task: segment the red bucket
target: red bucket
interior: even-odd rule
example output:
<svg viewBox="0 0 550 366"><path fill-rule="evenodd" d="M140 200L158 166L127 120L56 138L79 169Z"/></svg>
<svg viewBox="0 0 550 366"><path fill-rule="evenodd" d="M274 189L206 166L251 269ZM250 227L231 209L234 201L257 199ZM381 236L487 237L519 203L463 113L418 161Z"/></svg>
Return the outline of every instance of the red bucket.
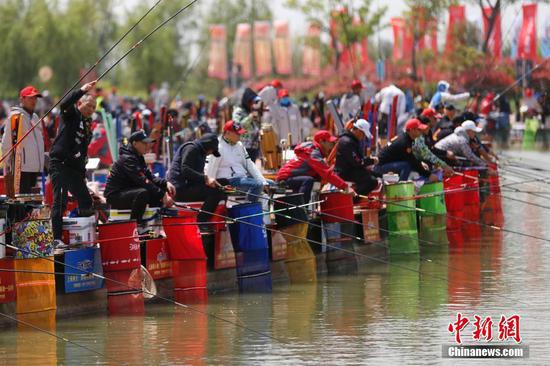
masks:
<svg viewBox="0 0 550 366"><path fill-rule="evenodd" d="M492 175L489 176L490 192L491 193L499 193L501 192L500 187L500 182L496 163L488 163L489 168L493 169L498 174L494 176Z"/></svg>
<svg viewBox="0 0 550 366"><path fill-rule="evenodd" d="M227 217L227 208L224 201L224 204L219 204L214 211L209 220L209 222L212 222L213 228L216 231L222 231L227 229L224 217ZM188 216L189 213L193 214L196 216L199 212L189 209L182 209L178 211L178 216ZM201 209L204 202L191 202L186 204L187 206L192 207L196 209Z"/></svg>
<svg viewBox="0 0 550 366"><path fill-rule="evenodd" d="M133 220L129 222L117 222L105 224L99 226L99 238L103 270L106 272L132 269L141 267L140 242L136 228L136 224Z"/></svg>
<svg viewBox="0 0 550 366"><path fill-rule="evenodd" d="M176 260L172 261L173 281L174 290L183 290L206 289L207 285L207 263L205 259L201 259L197 260Z"/></svg>
<svg viewBox="0 0 550 366"><path fill-rule="evenodd" d="M104 280L108 293L123 292L134 292L142 289L142 275L141 268L136 268L131 270L111 271L104 273L105 280Z"/></svg>
<svg viewBox="0 0 550 366"><path fill-rule="evenodd" d="M473 204L469 205L465 205L464 208L464 217L469 220L472 221L479 221L481 216L481 208L479 204Z"/></svg>
<svg viewBox="0 0 550 366"><path fill-rule="evenodd" d="M462 176L456 175L451 177L444 180L444 191L453 190L453 192L445 192L445 199L446 207L448 212L453 211L460 211L464 208L463 186L462 187L463 180Z"/></svg>
<svg viewBox="0 0 550 366"><path fill-rule="evenodd" d="M354 221L353 204L353 195L336 192L332 192L328 193L321 193L320 197L322 201L321 204L321 212L328 215L322 215L323 222L328 223L332 223Z"/></svg>
<svg viewBox="0 0 550 366"><path fill-rule="evenodd" d="M465 186L463 193L464 195L464 201L465 205L475 205L475 204L479 205L480 201L479 190L479 172L476 170L465 170L463 179Z"/></svg>
<svg viewBox="0 0 550 366"><path fill-rule="evenodd" d="M464 211L449 211L447 212L446 221L446 225L448 229L453 230L460 230L462 227L465 221L463 220L464 216Z"/></svg>
<svg viewBox="0 0 550 366"><path fill-rule="evenodd" d="M170 277L172 273L171 264L168 253L168 245L165 238L147 240L145 243L146 247L146 253L145 257L146 261L146 268L154 280Z"/></svg>
<svg viewBox="0 0 550 366"><path fill-rule="evenodd" d="M107 298L108 304L108 311L109 315L144 315L144 298L143 293L134 293L132 294L109 294Z"/></svg>
<svg viewBox="0 0 550 366"><path fill-rule="evenodd" d="M167 237L169 256L171 260L206 259L201 236L196 222L197 216L196 212L181 211L179 217L165 217L162 219L163 223L163 227Z"/></svg>

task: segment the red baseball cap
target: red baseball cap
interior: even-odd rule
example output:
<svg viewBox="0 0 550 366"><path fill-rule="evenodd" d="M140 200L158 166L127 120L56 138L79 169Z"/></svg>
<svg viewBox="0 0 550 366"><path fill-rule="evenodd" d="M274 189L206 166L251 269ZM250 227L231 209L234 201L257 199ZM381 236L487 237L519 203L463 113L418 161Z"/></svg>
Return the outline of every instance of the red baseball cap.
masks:
<svg viewBox="0 0 550 366"><path fill-rule="evenodd" d="M425 124L421 123L421 121L417 119L411 119L407 121L405 125L405 130L408 131L415 128L422 130L429 128L429 126Z"/></svg>
<svg viewBox="0 0 550 366"><path fill-rule="evenodd" d="M352 89L359 88L363 89L363 84L358 80L356 79L352 81L351 86Z"/></svg>
<svg viewBox="0 0 550 366"><path fill-rule="evenodd" d="M425 108L421 114L422 116L430 118L434 118L433 117L438 119L442 118L441 114L437 113L433 108Z"/></svg>
<svg viewBox="0 0 550 366"><path fill-rule="evenodd" d="M274 79L273 81L272 79L271 86L272 86L276 88L282 88L283 86L282 82L278 79Z"/></svg>
<svg viewBox="0 0 550 366"><path fill-rule="evenodd" d="M231 131L236 133L240 135L246 133L246 129L242 127L239 123L236 123L232 120L230 120L226 122L223 129L225 133L225 131Z"/></svg>
<svg viewBox="0 0 550 366"><path fill-rule="evenodd" d="M279 98L288 97L289 95L289 93L287 89L281 89L280 91L279 89L278 96Z"/></svg>
<svg viewBox="0 0 550 366"><path fill-rule="evenodd" d="M325 130L321 130L316 133L313 138L315 142L319 143L323 141L336 142L337 140L338 139L329 132L330 131Z"/></svg>
<svg viewBox="0 0 550 366"><path fill-rule="evenodd" d="M42 95L35 87L31 86L27 86L20 91L20 97L42 97Z"/></svg>

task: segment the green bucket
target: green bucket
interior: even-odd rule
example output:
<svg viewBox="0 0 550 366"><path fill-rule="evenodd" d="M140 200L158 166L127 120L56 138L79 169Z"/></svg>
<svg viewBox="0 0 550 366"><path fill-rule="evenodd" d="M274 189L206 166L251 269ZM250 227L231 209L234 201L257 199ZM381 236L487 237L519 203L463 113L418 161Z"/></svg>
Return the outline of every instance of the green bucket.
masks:
<svg viewBox="0 0 550 366"><path fill-rule="evenodd" d="M418 234L416 230L412 231L389 232L388 236L388 241L389 251L390 257L397 255L419 253L419 245Z"/></svg>
<svg viewBox="0 0 550 366"><path fill-rule="evenodd" d="M410 182L402 182L398 183L385 185L385 192L387 203L387 212L393 212L414 211L416 207L415 199L413 198L415 194L415 188L414 183ZM412 198L407 200L403 200L403 198L408 198ZM390 202L395 200L394 205Z"/></svg>
<svg viewBox="0 0 550 366"><path fill-rule="evenodd" d="M417 230L417 221L416 212L412 211L406 212L388 212L387 216L388 228L389 232L413 231L416 232Z"/></svg>
<svg viewBox="0 0 550 366"><path fill-rule="evenodd" d="M425 212L419 212L419 216L446 215L446 209L443 189L444 191L443 182L435 182L433 183L427 183L422 186L419 192L419 195L426 195L430 194L432 196L428 197L422 198L418 200L418 208L425 210Z"/></svg>

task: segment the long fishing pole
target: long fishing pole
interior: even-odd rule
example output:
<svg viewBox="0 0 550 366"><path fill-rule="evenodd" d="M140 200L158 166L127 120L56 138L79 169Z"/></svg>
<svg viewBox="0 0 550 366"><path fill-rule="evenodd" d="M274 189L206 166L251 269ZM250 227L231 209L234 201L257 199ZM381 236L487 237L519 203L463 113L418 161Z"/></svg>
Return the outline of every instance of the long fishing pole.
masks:
<svg viewBox="0 0 550 366"><path fill-rule="evenodd" d="M0 315L17 323L19 323L43 333L56 338L66 343L68 343L78 347L94 354L100 356L106 360L111 360L119 364L123 365L127 364L111 356L109 356L89 347L71 340L63 336L60 336L48 330L39 327L31 323L4 313L0 312Z"/></svg>
<svg viewBox="0 0 550 366"><path fill-rule="evenodd" d="M542 62L534 67L526 73L524 74L513 83L501 92L493 99L492 103L494 103L499 99L506 93L514 87L525 78L543 65L545 64L548 59L544 59Z"/></svg>
<svg viewBox="0 0 550 366"><path fill-rule="evenodd" d="M262 337L274 340L282 344L287 343L280 339L249 327L239 324L207 311L203 311L192 306L187 305L159 295L152 292L146 289L133 287L128 284L99 274L92 271L87 271L72 265L63 262L51 257L45 256L38 252L33 250L29 250L4 243L0 243L0 244L6 247L23 253L29 255L34 255L34 256L74 270L78 271L77 275L81 275L86 274L124 287L131 291L140 291L152 297L168 302L177 306L182 307L197 313L211 317L215 319L238 327Z"/></svg>
<svg viewBox="0 0 550 366"><path fill-rule="evenodd" d="M17 141L10 148L0 159L0 163L4 161L12 152L16 148L20 145L23 140L39 125L41 124L44 118L52 112L54 108L58 106L72 90L76 87L99 65L136 27L160 4L162 0L157 0L157 2L152 6L139 18L137 22L132 25L89 69L70 87L58 101L54 103L46 113Z"/></svg>
<svg viewBox="0 0 550 366"><path fill-rule="evenodd" d="M180 9L175 13L162 22L158 25L151 31L145 36L137 42L127 51L114 63L99 76L97 80L100 80L137 48L144 42L148 39L161 28L176 17L181 13L196 3L199 0L192 0L192 1Z"/></svg>
<svg viewBox="0 0 550 366"><path fill-rule="evenodd" d="M371 256L351 250L327 244L314 240L306 239L308 242L329 248L374 261L399 268L425 276L441 280L448 283L450 279L432 274L426 274L419 270L394 262ZM267 228L263 225L259 225L245 221L241 221L237 218L233 218L213 212L210 212L181 203L177 203L176 206L200 213L202 213L226 219L231 219L253 227L264 229L290 237L298 239L305 239L304 237L272 228ZM529 304L514 299L515 302L525 305ZM508 298L501 295L497 295L505 299Z"/></svg>

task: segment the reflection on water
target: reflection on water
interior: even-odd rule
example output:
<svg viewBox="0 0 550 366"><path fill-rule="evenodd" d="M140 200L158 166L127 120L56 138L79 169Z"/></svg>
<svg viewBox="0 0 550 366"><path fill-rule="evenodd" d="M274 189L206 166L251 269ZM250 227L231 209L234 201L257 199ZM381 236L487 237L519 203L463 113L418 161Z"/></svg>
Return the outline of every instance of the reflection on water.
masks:
<svg viewBox="0 0 550 366"><path fill-rule="evenodd" d="M76 319L61 320L55 323L51 317L27 319L35 324L118 360L134 365L157 364L172 365L247 364L364 364L368 358L369 363L446 363L441 357L441 345L453 343L453 336L447 330L447 324L455 319L458 310L471 317L475 314L496 318L517 313L522 317L522 335L525 344L530 346L530 358L538 364L548 364L546 329L550 324L548 275L550 271L550 262L545 254L547 243L471 224L450 230L420 230L420 253L416 255L391 256L391 263L352 261L346 272L346 258L331 255L329 259L339 262L334 275L314 277L308 265L303 268L305 277L301 279L296 267L294 284L276 284L271 294L239 294L235 292L211 295L202 302L186 308L164 303L148 304L144 316L111 316L97 315ZM20 326L0 332L0 365L47 364L69 364L82 365L112 362L42 333ZM542 208L527 207L523 204L503 201L504 211L515 213L507 217L506 228L550 237L550 229L547 224L550 213Z"/></svg>

